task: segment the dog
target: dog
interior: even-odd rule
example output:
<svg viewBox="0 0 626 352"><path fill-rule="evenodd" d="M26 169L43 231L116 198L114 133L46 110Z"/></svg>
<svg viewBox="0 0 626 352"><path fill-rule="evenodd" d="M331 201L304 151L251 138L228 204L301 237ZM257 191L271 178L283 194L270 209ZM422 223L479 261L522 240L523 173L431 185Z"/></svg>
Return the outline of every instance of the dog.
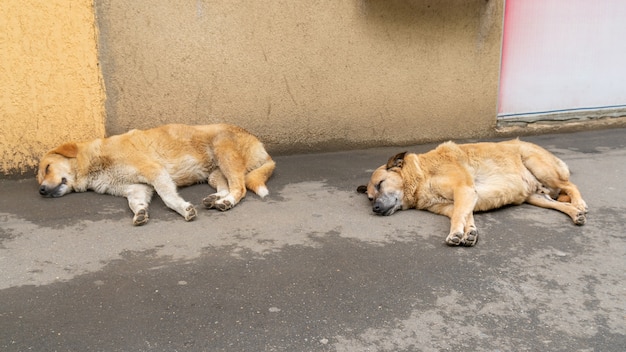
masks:
<svg viewBox="0 0 626 352"><path fill-rule="evenodd" d="M46 153L40 161L37 177L40 194L45 197L60 197L71 192L83 192L92 190L98 193L126 197L133 214L133 225L144 225L149 221L148 206L155 190L167 206L183 216L186 221L194 219L197 213L193 205L182 198L177 191L177 187L206 182L217 191L203 199L203 206L223 211L233 208L246 194L246 188L263 198L269 193L265 183L275 170L275 163L257 138L242 128L226 124L192 126L179 124L171 124L146 130L132 130L124 134L81 143L65 143Z"/></svg>
<svg viewBox="0 0 626 352"><path fill-rule="evenodd" d="M445 241L450 246L474 246L478 240L478 232L474 222L473 212L491 210L511 204L518 205L525 202L540 207L558 210L570 216L576 225L584 225L586 221L587 206L578 189L569 179L571 173L564 162L540 146L517 139L496 143L457 144L447 141L428 153L420 154L403 152L391 157L386 164L379 167L374 171L368 184L357 188L358 193L366 193L373 206L373 213L388 216L399 210L414 208L428 211L449 217L451 221L450 231Z"/></svg>

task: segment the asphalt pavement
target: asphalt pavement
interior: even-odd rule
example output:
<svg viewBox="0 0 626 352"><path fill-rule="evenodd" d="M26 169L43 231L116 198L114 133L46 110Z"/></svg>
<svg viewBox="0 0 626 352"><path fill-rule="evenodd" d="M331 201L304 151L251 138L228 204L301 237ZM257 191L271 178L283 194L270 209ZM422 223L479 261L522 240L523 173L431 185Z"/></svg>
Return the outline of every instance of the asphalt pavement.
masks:
<svg viewBox="0 0 626 352"><path fill-rule="evenodd" d="M35 179L0 179L0 351L586 351L626 351L626 128L528 137L522 139L540 144L566 161L590 209L586 226L575 226L565 214L524 204L475 215L481 238L475 247L454 248L444 245L450 220L424 211L406 210L387 217L375 216L366 197L355 192L356 186L366 183L372 170L399 151L424 152L435 146L425 145L274 157L278 166L268 185L271 194L263 201L252 193L227 213L201 208L201 199L213 191L205 184L180 189L183 197L198 206L198 219L187 223L154 196L148 225L135 228L125 199L91 192L50 199L40 197Z"/></svg>

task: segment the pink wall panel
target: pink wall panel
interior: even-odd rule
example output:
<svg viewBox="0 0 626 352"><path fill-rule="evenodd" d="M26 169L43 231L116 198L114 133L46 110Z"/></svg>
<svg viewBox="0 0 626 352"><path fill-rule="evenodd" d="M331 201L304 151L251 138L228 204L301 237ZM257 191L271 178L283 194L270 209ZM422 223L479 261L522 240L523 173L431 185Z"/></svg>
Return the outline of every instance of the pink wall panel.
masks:
<svg viewBox="0 0 626 352"><path fill-rule="evenodd" d="M506 0L498 113L500 117L516 115L582 109L593 109L626 105L626 1L615 0L590 1L586 0Z"/></svg>

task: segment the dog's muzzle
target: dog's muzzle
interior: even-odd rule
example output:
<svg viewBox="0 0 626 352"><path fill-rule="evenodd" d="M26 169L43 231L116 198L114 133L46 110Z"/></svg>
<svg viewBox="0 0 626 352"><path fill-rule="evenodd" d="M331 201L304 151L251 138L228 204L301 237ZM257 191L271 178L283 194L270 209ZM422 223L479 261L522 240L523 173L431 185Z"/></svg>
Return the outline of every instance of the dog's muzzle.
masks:
<svg viewBox="0 0 626 352"><path fill-rule="evenodd" d="M45 185L41 185L39 188L39 194L45 197L59 197L65 194L65 192L67 188L67 180L66 178L62 178L62 182L58 185L55 187L51 188Z"/></svg>
<svg viewBox="0 0 626 352"><path fill-rule="evenodd" d="M397 199L383 198L378 198L374 203L372 208L373 212L379 215L388 216L392 214L400 208L401 206L398 204Z"/></svg>

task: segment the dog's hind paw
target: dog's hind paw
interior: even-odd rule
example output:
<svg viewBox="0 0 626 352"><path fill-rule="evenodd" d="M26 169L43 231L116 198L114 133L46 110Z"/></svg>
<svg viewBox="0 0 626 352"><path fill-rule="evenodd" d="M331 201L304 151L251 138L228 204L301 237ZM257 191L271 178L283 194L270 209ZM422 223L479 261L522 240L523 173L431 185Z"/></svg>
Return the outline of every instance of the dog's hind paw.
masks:
<svg viewBox="0 0 626 352"><path fill-rule="evenodd" d="M572 201L571 204L576 208L583 213L588 213L588 207L585 201L581 199L582 200L576 201Z"/></svg>
<svg viewBox="0 0 626 352"><path fill-rule="evenodd" d="M210 209L216 208L216 203L220 198L221 197L217 194L211 194L206 197L202 201L205 208Z"/></svg>
<svg viewBox="0 0 626 352"><path fill-rule="evenodd" d="M220 202L218 202L215 204L215 208L221 211L225 211L230 209L234 206L233 205L229 200L224 200Z"/></svg>
<svg viewBox="0 0 626 352"><path fill-rule="evenodd" d="M147 223L149 219L148 213L145 209L141 209L134 215L133 220L133 225L135 226L139 226L143 225Z"/></svg>
<svg viewBox="0 0 626 352"><path fill-rule="evenodd" d="M577 213L575 218L573 220L575 224L581 226L585 224L586 222L586 215L584 212L581 212Z"/></svg>
<svg viewBox="0 0 626 352"><path fill-rule="evenodd" d="M207 196L207 197L203 199L203 205L208 209L216 209L221 211L225 211L230 209L234 207L236 203L233 197L231 196L222 197L218 194L212 194Z"/></svg>

